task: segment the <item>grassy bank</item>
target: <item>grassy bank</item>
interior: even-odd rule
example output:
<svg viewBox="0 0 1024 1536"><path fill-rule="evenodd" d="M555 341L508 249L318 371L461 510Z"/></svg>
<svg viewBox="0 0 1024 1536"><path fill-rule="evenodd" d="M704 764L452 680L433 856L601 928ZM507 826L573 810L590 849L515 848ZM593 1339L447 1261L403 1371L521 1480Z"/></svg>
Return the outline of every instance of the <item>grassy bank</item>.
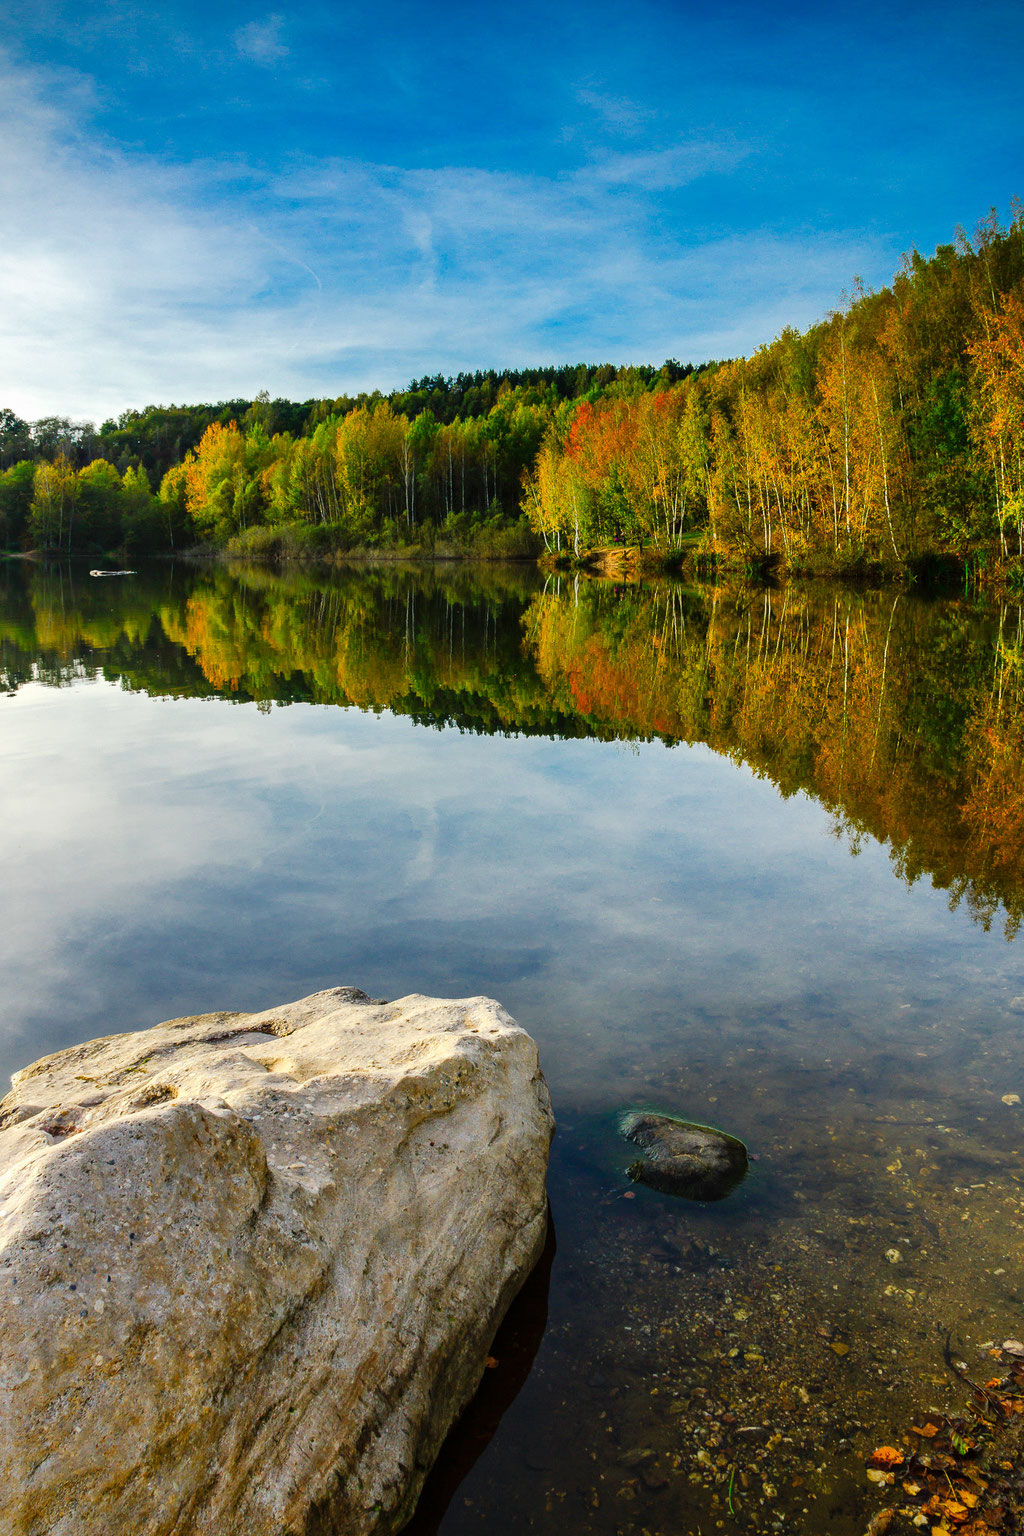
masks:
<svg viewBox="0 0 1024 1536"><path fill-rule="evenodd" d="M539 565L549 571L579 571L621 582L659 575L747 582L811 579L885 586L985 590L1017 597L1024 595L1024 558L1002 558L998 550L976 550L965 557L932 550L902 561L886 560L863 553L833 555L825 551L803 559L715 553L698 534L674 546L614 543L540 554Z"/></svg>
<svg viewBox="0 0 1024 1536"><path fill-rule="evenodd" d="M234 535L224 543L202 548L199 552L253 561L329 564L358 562L363 563L422 562L457 560L487 561L536 560L540 541L523 520L498 514L480 521L454 514L438 527L427 523L411 537L396 527L385 536L359 540L348 526L332 523L291 522L272 526L257 525Z"/></svg>

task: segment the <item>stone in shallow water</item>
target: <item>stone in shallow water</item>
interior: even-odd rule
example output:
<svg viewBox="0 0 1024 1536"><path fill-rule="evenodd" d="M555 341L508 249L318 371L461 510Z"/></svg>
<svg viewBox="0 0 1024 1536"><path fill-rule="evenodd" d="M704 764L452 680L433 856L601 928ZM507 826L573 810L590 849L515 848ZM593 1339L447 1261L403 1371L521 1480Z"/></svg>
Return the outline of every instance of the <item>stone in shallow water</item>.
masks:
<svg viewBox="0 0 1024 1536"><path fill-rule="evenodd" d="M0 1108L0 1532L32 1536L309 1536L310 1532L390 1533L403 1525L444 1435L477 1387L498 1322L541 1251L546 1233L546 1170L553 1120L534 1041L491 999L445 1001L415 995L382 1005L351 988L336 988L258 1015L220 1014L184 1019L70 1048L21 1072Z"/></svg>
<svg viewBox="0 0 1024 1536"><path fill-rule="evenodd" d="M717 1129L650 1112L627 1113L620 1124L623 1136L641 1148L646 1155L631 1164L628 1171L630 1178L661 1191L694 1200L710 1202L724 1198L741 1182L748 1170L747 1150L741 1141Z"/></svg>

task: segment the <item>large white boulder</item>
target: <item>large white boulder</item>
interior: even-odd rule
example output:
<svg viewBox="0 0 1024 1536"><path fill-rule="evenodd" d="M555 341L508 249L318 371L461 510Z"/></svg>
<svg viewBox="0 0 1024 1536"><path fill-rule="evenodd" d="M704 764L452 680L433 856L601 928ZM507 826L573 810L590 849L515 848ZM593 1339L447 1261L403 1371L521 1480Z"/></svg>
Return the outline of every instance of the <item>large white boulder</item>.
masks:
<svg viewBox="0 0 1024 1536"><path fill-rule="evenodd" d="M440 1442L478 1384L495 1328L543 1246L546 1222L545 1176L553 1121L534 1042L494 1000L408 998L378 1004L352 988L338 988L255 1015L217 1014L178 1020L70 1048L21 1071L0 1107L0 1530L7 1536L278 1536L396 1531L406 1521Z"/></svg>

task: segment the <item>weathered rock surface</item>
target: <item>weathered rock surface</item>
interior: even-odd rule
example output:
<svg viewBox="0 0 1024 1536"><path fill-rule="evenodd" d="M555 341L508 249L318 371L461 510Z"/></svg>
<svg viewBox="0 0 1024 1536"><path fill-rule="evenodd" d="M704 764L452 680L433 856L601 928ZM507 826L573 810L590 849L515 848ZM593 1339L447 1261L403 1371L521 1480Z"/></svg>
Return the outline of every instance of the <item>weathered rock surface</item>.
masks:
<svg viewBox="0 0 1024 1536"><path fill-rule="evenodd" d="M627 1169L631 1178L664 1192L700 1201L714 1201L725 1197L743 1178L748 1170L747 1149L741 1141L713 1128L649 1112L627 1114L621 1122L622 1135L643 1149L645 1155Z"/></svg>
<svg viewBox="0 0 1024 1536"><path fill-rule="evenodd" d="M546 1218L545 1176L553 1121L534 1043L497 1003L483 998L444 1002L414 995L385 1005L341 987L256 1015L220 1014L184 1019L68 1049L20 1072L0 1109L0 1530L7 1536L214 1536L392 1532L408 1518L425 1471L480 1378L493 1331L543 1246Z"/></svg>

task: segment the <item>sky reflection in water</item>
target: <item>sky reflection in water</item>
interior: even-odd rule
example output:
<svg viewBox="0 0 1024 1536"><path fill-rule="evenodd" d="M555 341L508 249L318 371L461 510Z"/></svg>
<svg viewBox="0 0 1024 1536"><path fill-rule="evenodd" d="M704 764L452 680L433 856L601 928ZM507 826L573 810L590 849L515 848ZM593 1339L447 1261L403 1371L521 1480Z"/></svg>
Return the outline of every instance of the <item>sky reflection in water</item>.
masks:
<svg viewBox="0 0 1024 1536"><path fill-rule="evenodd" d="M407 720L305 705L261 715L254 706L149 699L98 680L58 691L33 684L5 703L4 800L9 807L7 909L0 946L6 983L5 1069L80 1038L185 1012L262 1006L330 984L359 984L374 994L495 992L541 1038L548 1073L565 1072L562 1094L614 1105L621 1083L605 1075L650 1039L792 1014L788 1030L806 1047L800 1017L826 1008L877 1045L906 1031L899 1009L956 988L967 966L991 1005L1010 951L947 908L943 893L894 881L884 852L872 844L853 861L821 808L803 795L782 802L770 784L703 747L511 739L425 731Z"/></svg>

